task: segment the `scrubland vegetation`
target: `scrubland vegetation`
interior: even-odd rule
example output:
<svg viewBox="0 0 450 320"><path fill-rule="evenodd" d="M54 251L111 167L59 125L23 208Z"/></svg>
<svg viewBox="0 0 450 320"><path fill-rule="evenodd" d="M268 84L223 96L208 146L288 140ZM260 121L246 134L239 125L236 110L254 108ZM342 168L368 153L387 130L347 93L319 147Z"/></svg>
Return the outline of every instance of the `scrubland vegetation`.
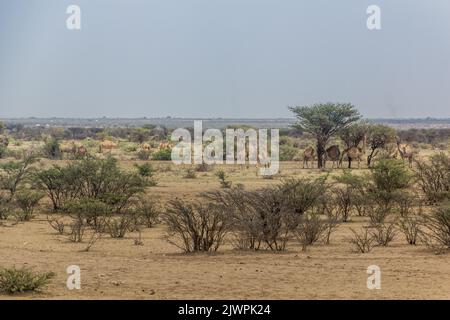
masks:
<svg viewBox="0 0 450 320"><path fill-rule="evenodd" d="M296 129L289 130L280 138L281 160L303 160L302 151L311 146L315 154L307 160L318 165L306 170L297 162L292 166L298 171L286 175L282 165L280 174L269 179L253 174L249 183L235 177L255 169L239 166L228 167L211 165L185 166L181 169L163 161L170 160L171 145L167 143L170 130L149 126L137 129L49 128L9 128L3 132L0 149L0 197L0 228L17 228L17 224L30 224L45 220L48 232L64 243L71 243L74 251L95 255L98 246L108 238L119 243L131 237L135 246L151 249L142 237L143 232L152 233L155 227L162 232L162 239L182 253L197 253L193 259L205 259L201 253L227 252L264 253L295 252L309 254L315 247L348 245L349 251L369 257L374 249L385 250L394 242L425 248L430 255L448 253L450 246L450 158L447 152L449 137L445 130L397 132L390 128L361 121L357 111L348 105L319 106L293 109L300 119ZM0 270L0 292L10 294L37 290L54 277L52 273L34 273L28 269L9 268ZM202 184L202 188L185 195L163 190L169 175L175 184ZM331 144L341 148L337 168L332 168L327 150ZM331 113L336 107L343 112L337 123L326 123L318 115ZM334 238L338 230L347 230L345 237ZM117 141L113 144L100 146L106 141ZM321 131L323 124L328 125L327 130ZM398 244L393 250L403 250ZM349 161L345 169L342 163Z"/></svg>

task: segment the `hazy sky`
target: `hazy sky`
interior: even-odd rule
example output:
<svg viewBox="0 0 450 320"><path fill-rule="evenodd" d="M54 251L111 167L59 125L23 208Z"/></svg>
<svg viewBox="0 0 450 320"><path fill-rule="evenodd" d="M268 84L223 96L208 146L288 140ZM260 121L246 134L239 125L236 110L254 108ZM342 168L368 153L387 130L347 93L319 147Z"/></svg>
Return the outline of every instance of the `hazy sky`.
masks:
<svg viewBox="0 0 450 320"><path fill-rule="evenodd" d="M0 117L99 117L157 117L162 116L191 117L286 117L291 115L286 106L311 104L317 102L350 102L356 105L366 117L450 117L450 0L442 0L233 0L0 0ZM71 4L80 5L82 12L82 31L71 31L66 28L66 7ZM381 6L382 31L369 31L366 26L366 9L371 3Z"/></svg>

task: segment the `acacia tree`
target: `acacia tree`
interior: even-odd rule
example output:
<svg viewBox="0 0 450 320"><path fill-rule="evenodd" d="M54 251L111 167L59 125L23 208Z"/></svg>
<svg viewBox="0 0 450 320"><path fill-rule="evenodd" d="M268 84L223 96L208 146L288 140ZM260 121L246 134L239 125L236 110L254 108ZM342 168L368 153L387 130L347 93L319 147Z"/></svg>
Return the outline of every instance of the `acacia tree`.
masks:
<svg viewBox="0 0 450 320"><path fill-rule="evenodd" d="M322 168L324 164L324 157L326 145L331 137L336 134L341 130L349 126L359 120L361 116L354 106L348 103L326 103L324 104L315 104L311 106L290 107L289 109L294 113L297 119L297 123L292 126L296 128L312 134L316 139L316 144L318 163L318 168Z"/></svg>
<svg viewBox="0 0 450 320"><path fill-rule="evenodd" d="M371 151L367 158L367 165L370 166L374 157L377 155L379 149L383 148L389 143L395 140L396 135L396 131L392 128L384 125L371 125L368 129L368 143L370 147Z"/></svg>
<svg viewBox="0 0 450 320"><path fill-rule="evenodd" d="M345 144L347 148L354 147L358 147L360 143L364 141L364 140L367 136L368 128L368 124L364 122L358 122L360 123L355 123L341 130L339 135L341 139Z"/></svg>

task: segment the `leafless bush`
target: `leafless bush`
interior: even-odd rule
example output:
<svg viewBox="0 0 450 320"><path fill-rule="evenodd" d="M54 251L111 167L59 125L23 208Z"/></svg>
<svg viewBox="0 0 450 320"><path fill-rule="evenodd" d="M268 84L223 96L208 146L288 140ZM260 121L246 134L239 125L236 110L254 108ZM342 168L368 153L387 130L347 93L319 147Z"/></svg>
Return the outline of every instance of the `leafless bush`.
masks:
<svg viewBox="0 0 450 320"><path fill-rule="evenodd" d="M69 241L74 242L82 242L86 230L86 226L83 221L84 220L79 219L75 219L69 226L70 226L70 231L68 235L68 237Z"/></svg>
<svg viewBox="0 0 450 320"><path fill-rule="evenodd" d="M421 161L416 161L416 168L415 173L419 186L426 197L429 203L436 203L446 199L450 199L450 157L443 153L432 156L429 162Z"/></svg>
<svg viewBox="0 0 450 320"><path fill-rule="evenodd" d="M204 194L204 197L221 206L224 213L231 218L232 234L231 242L236 249L245 250L259 250L263 239L262 234L263 226L263 222L250 200L250 193L246 191L240 186L237 186L232 188L219 191L209 192Z"/></svg>
<svg viewBox="0 0 450 320"><path fill-rule="evenodd" d="M61 235L63 235L65 230L66 225L63 219L55 217L51 217L47 216L47 220L50 226L55 230Z"/></svg>
<svg viewBox="0 0 450 320"><path fill-rule="evenodd" d="M159 218L161 210L158 204L154 201L146 199L141 198L136 206L136 214L139 220L139 223L144 225L148 228L152 227L159 222Z"/></svg>
<svg viewBox="0 0 450 320"><path fill-rule="evenodd" d="M122 214L118 217L114 217L109 219L106 223L107 229L109 233L112 238L123 238L129 230L132 224L133 220L131 215L129 214Z"/></svg>
<svg viewBox="0 0 450 320"><path fill-rule="evenodd" d="M369 231L368 227L364 227L363 232L359 232L359 233L354 230L350 228L353 234L353 238L350 239L350 243L354 245L355 251L358 252L363 253L370 252L373 246L373 244L375 240L373 236Z"/></svg>
<svg viewBox="0 0 450 320"><path fill-rule="evenodd" d="M172 244L183 250L185 252L216 251L223 242L225 235L229 232L230 226L230 218L225 215L219 206L210 203L206 204L194 203L190 203L178 199L169 201L167 211L162 215L168 227L168 233L166 239Z"/></svg>
<svg viewBox="0 0 450 320"><path fill-rule="evenodd" d="M341 220L339 211L331 205L325 205L324 208L324 213L326 216L326 218L324 222L325 223L324 240L325 244L329 244L331 235L335 230L341 223L342 220Z"/></svg>
<svg viewBox="0 0 450 320"><path fill-rule="evenodd" d="M419 219L418 216L414 215L407 215L398 219L397 225L399 229L405 236L407 242L411 245L415 245L417 241L419 235L420 229L420 224L421 224Z"/></svg>
<svg viewBox="0 0 450 320"><path fill-rule="evenodd" d="M315 214L306 214L301 217L300 221L296 230L296 234L302 246L302 251L306 251L307 247L313 244L319 240L327 228L326 223L321 219L319 215Z"/></svg>
<svg viewBox="0 0 450 320"><path fill-rule="evenodd" d="M406 217L414 213L418 207L420 209L421 205L419 201L417 200L420 200L418 195L413 193L411 193L404 191L406 192L399 193L395 199L395 202L397 209L398 212L401 217Z"/></svg>
<svg viewBox="0 0 450 320"><path fill-rule="evenodd" d="M371 227L371 233L374 239L378 245L383 246L388 246L389 244L394 238L397 232L395 223L381 223Z"/></svg>
<svg viewBox="0 0 450 320"><path fill-rule="evenodd" d="M391 207L389 206L382 205L375 203L371 203L371 205L366 208L366 212L370 220L371 225L376 225L383 224L388 216L391 214Z"/></svg>
<svg viewBox="0 0 450 320"><path fill-rule="evenodd" d="M437 253L442 253L450 249L450 207L446 206L444 207L440 207L436 209L428 215L423 215L423 221L424 229L420 233L420 239L429 247Z"/></svg>
<svg viewBox="0 0 450 320"><path fill-rule="evenodd" d="M97 241L101 238L102 234L99 232L97 232L94 230L88 242L86 247L85 247L83 251L88 252Z"/></svg>

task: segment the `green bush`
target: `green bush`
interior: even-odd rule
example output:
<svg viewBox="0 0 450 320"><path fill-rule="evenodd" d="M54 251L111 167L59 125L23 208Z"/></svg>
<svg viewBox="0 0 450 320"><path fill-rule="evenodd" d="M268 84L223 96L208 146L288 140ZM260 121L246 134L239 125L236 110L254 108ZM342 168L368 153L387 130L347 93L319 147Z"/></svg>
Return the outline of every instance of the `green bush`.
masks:
<svg viewBox="0 0 450 320"><path fill-rule="evenodd" d="M218 170L215 175L218 177L220 184L222 188L230 188L232 183L232 182L227 180L227 178L226 173L222 170Z"/></svg>
<svg viewBox="0 0 450 320"><path fill-rule="evenodd" d="M44 273L34 273L31 269L25 268L16 269L15 267L11 268L0 268L0 292L8 294L12 294L21 293L32 291L38 291L44 286L48 284L50 279L51 279L56 275L52 272Z"/></svg>
<svg viewBox="0 0 450 320"><path fill-rule="evenodd" d="M145 179L147 186L154 186L157 184L153 177L155 172L154 168L153 167L150 163L145 163L141 165L137 164L134 165L137 170L138 174L144 179Z"/></svg>
<svg viewBox="0 0 450 320"><path fill-rule="evenodd" d="M119 167L116 159L110 157L106 159L101 159L89 158L73 162L66 167L54 166L49 169L37 172L35 176L37 184L48 195L52 202L54 210L58 210L63 209L68 202L79 199L93 199L98 200L110 206L112 211L116 213L129 204L132 198L143 191L146 185L145 179L138 174L125 171Z"/></svg>
<svg viewBox="0 0 450 320"><path fill-rule="evenodd" d="M155 160L166 161L170 161L171 159L171 150L169 149L164 149L157 151L152 154L152 159Z"/></svg>
<svg viewBox="0 0 450 320"><path fill-rule="evenodd" d="M61 159L62 157L62 153L60 149L60 144L58 140L56 139L52 139L46 143L45 144L42 149L43 155L49 159Z"/></svg>
<svg viewBox="0 0 450 320"><path fill-rule="evenodd" d="M7 153L7 148L3 146L0 146L0 159L4 158L6 157L8 152Z"/></svg>
<svg viewBox="0 0 450 320"><path fill-rule="evenodd" d="M16 214L17 219L20 221L30 221L33 217L34 211L37 206L44 195L42 193L31 190L22 190L17 193L15 197L16 203L17 205L22 211Z"/></svg>
<svg viewBox="0 0 450 320"><path fill-rule="evenodd" d="M137 154L137 158L140 160L145 161L149 160L151 154L150 151L144 150L140 150Z"/></svg>

